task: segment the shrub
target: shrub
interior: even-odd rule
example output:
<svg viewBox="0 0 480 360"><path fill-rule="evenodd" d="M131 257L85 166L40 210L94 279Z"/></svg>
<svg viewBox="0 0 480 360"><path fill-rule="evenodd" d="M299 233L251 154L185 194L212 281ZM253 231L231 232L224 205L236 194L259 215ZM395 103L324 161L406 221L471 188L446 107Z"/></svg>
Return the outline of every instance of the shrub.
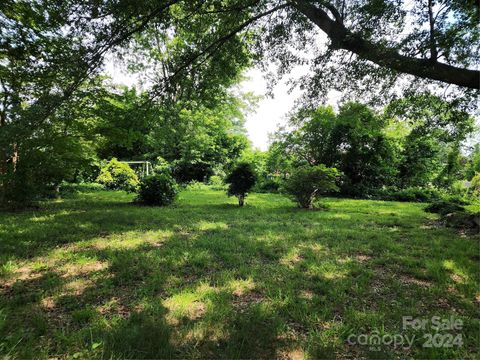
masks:
<svg viewBox="0 0 480 360"><path fill-rule="evenodd" d="M165 174L156 174L145 178L140 182L138 195L137 199L138 201L148 205L165 206L172 204L176 199L178 192L178 187L174 179L169 174L163 173Z"/></svg>
<svg viewBox="0 0 480 360"><path fill-rule="evenodd" d="M464 180L458 180L454 182L453 182L450 188L450 192L455 195L459 196L464 197L468 195L468 188L467 184L468 182Z"/></svg>
<svg viewBox="0 0 480 360"><path fill-rule="evenodd" d="M208 182L208 186L209 185L215 190L223 190L225 189L225 185L221 177L216 175L212 175L214 176L211 176Z"/></svg>
<svg viewBox="0 0 480 360"><path fill-rule="evenodd" d="M425 212L437 213L441 215L444 215L460 211L464 211L464 207L455 202L443 200L439 200L434 202L425 208Z"/></svg>
<svg viewBox="0 0 480 360"><path fill-rule="evenodd" d="M171 173L171 165L163 158L159 156L157 158L153 168L153 172L156 173L164 173L166 172Z"/></svg>
<svg viewBox="0 0 480 360"><path fill-rule="evenodd" d="M469 190L473 196L473 197L480 198L480 173L476 173L474 177L472 179L470 183L470 188Z"/></svg>
<svg viewBox="0 0 480 360"><path fill-rule="evenodd" d="M382 189L376 192L374 197L381 200L397 201L412 202L430 202L440 200L442 197L442 193L436 189L430 188L411 187L403 189L399 189L391 187Z"/></svg>
<svg viewBox="0 0 480 360"><path fill-rule="evenodd" d="M188 183L192 181L205 182L209 177L213 175L213 170L211 164L202 161L188 162L184 160L180 160L173 163L173 175L175 179L178 183Z"/></svg>
<svg viewBox="0 0 480 360"><path fill-rule="evenodd" d="M336 183L336 181L340 174L336 168L329 168L322 164L315 166L303 166L296 169L285 182L284 188L286 192L291 195L301 208L311 209L315 200L319 198L322 194L340 191Z"/></svg>
<svg viewBox="0 0 480 360"><path fill-rule="evenodd" d="M230 174L226 177L225 182L229 184L228 191L228 196L238 196L239 206L243 206L245 197L246 197L248 192L252 189L256 182L257 177L250 163L242 162L237 165Z"/></svg>
<svg viewBox="0 0 480 360"><path fill-rule="evenodd" d="M107 165L101 168L100 173L96 180L99 183L103 184L107 189L116 190L124 190L130 192L135 192L139 183L139 179L133 169L127 164L119 162L116 158L114 158L108 162Z"/></svg>
<svg viewBox="0 0 480 360"><path fill-rule="evenodd" d="M193 180L188 183L186 183L180 184L181 187L190 190L194 190L198 191L207 190L208 188L208 187L205 183Z"/></svg>
<svg viewBox="0 0 480 360"><path fill-rule="evenodd" d="M257 183L254 190L257 192L264 193L278 193L280 188L281 183L277 176L273 178L271 178L263 179Z"/></svg>

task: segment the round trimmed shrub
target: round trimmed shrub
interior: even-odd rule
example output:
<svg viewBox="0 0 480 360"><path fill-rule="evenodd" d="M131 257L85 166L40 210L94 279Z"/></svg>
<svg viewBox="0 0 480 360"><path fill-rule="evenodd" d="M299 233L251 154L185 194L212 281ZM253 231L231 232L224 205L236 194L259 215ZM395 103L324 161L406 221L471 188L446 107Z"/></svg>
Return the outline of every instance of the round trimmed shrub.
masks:
<svg viewBox="0 0 480 360"><path fill-rule="evenodd" d="M162 174L156 174L145 178L140 182L137 200L138 201L147 205L164 206L172 204L175 200L178 194L178 186L174 179L169 175L164 173Z"/></svg>
<svg viewBox="0 0 480 360"><path fill-rule="evenodd" d="M339 191L336 181L340 174L336 168L329 168L322 164L315 166L302 166L297 168L286 181L284 187L285 192L291 195L300 207L307 209L313 208L314 201L323 194L335 192Z"/></svg>
<svg viewBox="0 0 480 360"><path fill-rule="evenodd" d="M135 192L139 183L139 180L134 170L126 163L122 163L115 158L112 158L107 164L107 165L101 168L100 173L96 180L99 183L104 185L107 189L114 190L124 190L128 192Z"/></svg>
<svg viewBox="0 0 480 360"><path fill-rule="evenodd" d="M243 206L245 197L246 197L248 192L252 189L256 182L257 178L256 174L251 164L246 162L242 162L237 164L230 174L226 177L225 182L229 184L228 191L228 196L236 196L239 202L239 206Z"/></svg>

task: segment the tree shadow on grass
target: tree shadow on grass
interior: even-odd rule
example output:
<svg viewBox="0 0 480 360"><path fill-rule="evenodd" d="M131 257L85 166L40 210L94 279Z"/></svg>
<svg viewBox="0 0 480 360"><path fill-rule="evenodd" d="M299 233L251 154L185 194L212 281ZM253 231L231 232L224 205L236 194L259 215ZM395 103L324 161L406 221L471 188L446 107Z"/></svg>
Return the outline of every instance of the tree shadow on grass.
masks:
<svg viewBox="0 0 480 360"><path fill-rule="evenodd" d="M39 276L20 279L11 287L2 289L0 308L8 309L8 326L0 330L0 336L5 335L10 349L21 338L21 344L13 353L25 358L44 348L45 357L71 354L83 350L82 357L145 358L197 357L204 358L275 358L300 348L312 356L330 357L346 351L343 347L347 331L367 332L362 325L395 327L404 311L432 311L415 307L419 293L426 304L437 299L429 289L418 291L423 285L416 279L402 278L397 269L406 264L422 269L427 259L440 275L436 287L446 291L444 256L434 252L425 253L423 248L429 239L411 243L395 232L387 239L371 240L397 223L397 219L361 218L361 224L346 217L337 218L337 211L310 213L301 211L301 218L293 219L288 214L299 211L281 207L259 222L261 208L225 207L221 204L185 205L165 209L99 205L85 203L86 209L64 207L62 211L43 214L48 216L39 220L21 219L28 228L10 224L10 229L17 232L7 240L13 245L24 237L17 253L12 247L10 255L21 257L27 254L41 256L59 245L71 245L101 236L105 247L88 246L69 249L72 257L107 264L106 268L64 275L60 266L38 271ZM134 231L136 237L149 230L171 231L161 242L135 244L128 248L110 248L109 238ZM422 251L423 257L415 260L415 254L404 253L405 249ZM363 229L364 219L373 222ZM445 243L445 249L459 244ZM351 208L351 214L360 212Z"/></svg>

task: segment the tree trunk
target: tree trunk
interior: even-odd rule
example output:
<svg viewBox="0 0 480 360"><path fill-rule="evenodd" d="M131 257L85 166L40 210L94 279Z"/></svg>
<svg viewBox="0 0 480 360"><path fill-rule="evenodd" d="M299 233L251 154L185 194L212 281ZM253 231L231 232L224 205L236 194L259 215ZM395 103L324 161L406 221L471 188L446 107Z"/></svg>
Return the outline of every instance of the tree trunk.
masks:
<svg viewBox="0 0 480 360"><path fill-rule="evenodd" d="M238 196L239 205L240 207L244 206L244 201L245 195L243 194L239 195Z"/></svg>
<svg viewBox="0 0 480 360"><path fill-rule="evenodd" d="M3 149L0 149L0 175L5 175L7 172L7 155L5 151L6 149L1 148ZM3 110L2 112L0 112L0 131L2 131L1 128L5 126L6 124L5 114Z"/></svg>

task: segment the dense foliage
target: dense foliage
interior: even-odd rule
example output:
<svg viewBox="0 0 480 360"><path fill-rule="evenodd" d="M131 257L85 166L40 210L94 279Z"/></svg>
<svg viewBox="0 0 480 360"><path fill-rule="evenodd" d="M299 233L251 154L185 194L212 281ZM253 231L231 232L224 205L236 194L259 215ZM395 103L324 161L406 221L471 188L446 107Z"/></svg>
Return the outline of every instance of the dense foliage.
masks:
<svg viewBox="0 0 480 360"><path fill-rule="evenodd" d="M249 144L237 123L243 106L239 96L232 96L232 87L240 81L242 72L254 63L266 66L271 60L277 64L278 76L270 76L273 83L297 64L309 63L312 72L300 80L305 93L305 104L315 104L331 90L339 90L347 97L390 98L394 95L416 93L435 80L434 92L453 98L459 108L471 110L479 84L478 60L478 8L474 1L436 1L423 2L397 1L267 1L213 0L176 1L70 1L42 0L33 2L8 0L0 2L0 194L2 203L29 202L53 192L62 181L91 180L95 178L97 160L114 157L124 160L153 160L159 157L181 164L205 164L215 173L228 170ZM345 138L340 140L359 148L347 154L340 169L347 174L354 192L362 192L366 183L377 184L392 176L389 159L380 164L390 151L388 144L370 119L373 115L363 111L369 134L362 134L361 127L344 123ZM407 165L415 153L425 154L411 168L399 166L400 176L409 181L401 186L416 186L432 180L428 177L416 178L408 171L420 168L422 174L436 172L425 159L441 151L450 164L434 175L439 186L446 186L462 171L456 146L438 148L437 134L427 136L414 128L402 156ZM144 92L107 88L98 76L107 57L121 60L147 85ZM459 114L450 107L436 107L425 97L415 107L427 105L448 114ZM370 165L359 160L376 154L367 151L373 145L380 154ZM478 162L473 160L470 169L470 178L475 167ZM371 171L376 166L384 167L381 173ZM351 115L346 109L343 117L346 122Z"/></svg>
<svg viewBox="0 0 480 360"><path fill-rule="evenodd" d="M429 205L425 208L425 211L435 213L437 213L441 215L445 215L456 212L460 211L464 211L464 207L461 205L454 202L442 200L441 200L434 202Z"/></svg>
<svg viewBox="0 0 480 360"><path fill-rule="evenodd" d="M226 176L225 182L229 184L228 189L228 195L237 197L239 202L239 206L244 206L244 200L248 193L254 186L256 182L257 178L255 171L250 163L244 162L239 162L233 169L227 177Z"/></svg>
<svg viewBox="0 0 480 360"><path fill-rule="evenodd" d="M141 180L139 187L137 200L142 203L147 205L166 206L172 204L176 199L178 192L178 187L174 179L166 173L149 176Z"/></svg>
<svg viewBox="0 0 480 360"><path fill-rule="evenodd" d="M102 167L96 181L101 184L105 185L106 189L117 190L123 190L129 192L133 192L137 189L139 182L138 177L135 172L128 164L119 162L116 158L112 158L106 165Z"/></svg>
<svg viewBox="0 0 480 360"><path fill-rule="evenodd" d="M461 145L474 130L473 119L466 113L458 109L455 105L428 94L393 101L383 112L376 111L363 104L351 102L343 103L336 114L331 107L320 107L314 110L302 109L292 116L288 129L279 129L267 155L266 163L270 173L279 175L286 174L293 169L304 164L314 165L324 164L328 167L336 167L343 175L341 190L342 194L360 197L382 195L391 199L390 193L397 192L399 197L413 201L433 199L428 193L433 188L449 190L456 181L469 179L470 170L466 171L462 164L475 161L467 158L462 154Z"/></svg>
<svg viewBox="0 0 480 360"><path fill-rule="evenodd" d="M290 194L300 207L307 209L311 209L314 205L314 201L324 194L337 192L339 189L336 183L339 176L338 170L334 168L329 168L322 164L312 166L307 165L296 168L285 182L284 189L286 193Z"/></svg>

